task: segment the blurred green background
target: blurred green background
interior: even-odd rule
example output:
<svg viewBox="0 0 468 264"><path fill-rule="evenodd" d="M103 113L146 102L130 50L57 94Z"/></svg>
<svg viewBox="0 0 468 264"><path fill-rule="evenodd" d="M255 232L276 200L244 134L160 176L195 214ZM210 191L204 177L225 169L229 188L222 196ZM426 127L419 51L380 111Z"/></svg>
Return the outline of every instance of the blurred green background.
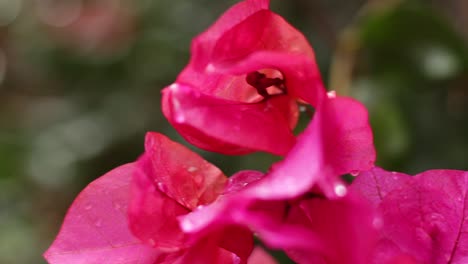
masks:
<svg viewBox="0 0 468 264"><path fill-rule="evenodd" d="M135 160L142 151L144 134L149 130L162 132L177 141L184 142L160 114L160 90L174 80L189 58L189 45L192 38L205 29L225 10L236 1L215 0L0 0L0 263L13 264L45 263L40 256L56 235L66 210L78 192L91 181L116 166ZM314 47L323 76L329 87L342 95L350 95L364 102L369 108L378 154L378 164L386 169L414 173L435 168L468 169L468 1L462 0L403 1L391 0L364 1L360 0L301 0L287 1L273 0L272 8L304 33ZM240 169L266 169L277 158L264 154L256 154L240 157L230 157L204 152L199 152L229 175ZM303 116L301 127L305 126L308 118Z"/></svg>

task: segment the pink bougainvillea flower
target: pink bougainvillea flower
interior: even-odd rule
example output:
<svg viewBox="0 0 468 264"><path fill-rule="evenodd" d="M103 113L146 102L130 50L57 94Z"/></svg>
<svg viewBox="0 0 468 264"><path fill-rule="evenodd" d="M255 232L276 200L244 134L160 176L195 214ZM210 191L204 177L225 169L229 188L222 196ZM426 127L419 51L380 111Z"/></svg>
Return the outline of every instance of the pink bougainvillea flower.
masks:
<svg viewBox="0 0 468 264"><path fill-rule="evenodd" d="M297 99L316 106L326 95L315 59L314 52L302 34L286 22L283 18L269 10L269 0L245 0L235 5L225 13L207 30L194 39L192 43L190 62L178 77L175 83L164 89L162 104L163 113L174 127L191 143L201 148L226 154L241 154L256 151L264 151L283 156L294 145L295 139L292 130L296 125L298 114Z"/></svg>
<svg viewBox="0 0 468 264"><path fill-rule="evenodd" d="M214 201L223 190L227 179L219 169L184 147L157 133L147 133L145 153L137 162L120 167L110 172L93 182L79 195L68 212L60 232L53 244L44 255L50 263L92 263L140 264L177 263L181 264L188 263L202 264L207 263L246 263L253 248L253 234L244 227L228 227L214 231L202 237L191 238L180 229L176 218L188 213L196 208Z"/></svg>
<svg viewBox="0 0 468 264"><path fill-rule="evenodd" d="M382 230L374 255L374 263L432 263L436 264L449 263L467 263L468 259L468 203L468 172L452 170L432 170L421 173L413 177L404 174L384 171L378 167L368 172L361 173L356 180L352 187L363 194L380 210Z"/></svg>
<svg viewBox="0 0 468 264"><path fill-rule="evenodd" d="M287 250L304 264L306 259L327 259L333 263L345 259L350 259L351 263L366 263L370 246L373 240L375 231L373 224L374 211L366 202L349 193L340 176L346 173L367 170L372 167L375 159L375 152L366 109L359 102L348 98L330 96L318 106L313 120L283 161L273 165L269 172L263 176L258 172L243 172L230 178L227 190L231 190L230 186L243 186L225 194L215 202L192 213L180 218L182 227L186 232L202 236L215 230L231 225L247 226L255 232L268 246ZM332 225L349 222L340 232L344 237L334 234L331 238L327 232L340 229ZM350 252L340 241L347 241L356 245ZM333 252L328 251L331 244L341 245L341 249ZM355 225L360 222L361 235L358 235Z"/></svg>
<svg viewBox="0 0 468 264"><path fill-rule="evenodd" d="M158 133L148 133L145 142L145 153L137 162L139 170L135 174L135 182L133 190L133 197L129 210L129 216L130 228L136 237L161 250L171 252L188 252L181 254L185 258L189 257L194 259L190 263L194 263L195 259L205 259L206 263L218 263L207 260L208 257L212 257L214 252L233 252L239 258L245 263L253 248L253 240L252 235L246 228L228 228L211 233L203 238L193 241L179 228L177 217L184 215L197 208L213 202L223 191L227 178L219 169L185 147ZM194 251L192 250L201 244L204 246ZM229 257L232 261L233 257L231 253Z"/></svg>
<svg viewBox="0 0 468 264"><path fill-rule="evenodd" d="M293 148L287 155L284 160L274 165L267 176L246 191L250 196L259 199L289 199L297 197L309 192L312 188L317 187L329 198L345 196L347 187L342 183L340 176L344 174L368 170L373 167L375 159L375 151L372 132L369 122L366 108L361 103L349 98L331 96L322 102L317 109L312 121L306 129L299 137L297 142Z"/></svg>
<svg viewBox="0 0 468 264"><path fill-rule="evenodd" d="M288 255L298 263L340 263L367 264L375 242L377 228L374 225L375 216L373 207L366 201L361 199L355 194L351 193L340 199L328 200L321 196L308 195L295 200L274 201L251 200L241 195L248 186L238 192L228 194L209 205L180 218L182 229L193 236L203 237L207 233L211 233L230 226L243 226L251 228L264 243L272 248L285 250ZM239 184L243 180L235 179Z"/></svg>
<svg viewBox="0 0 468 264"><path fill-rule="evenodd" d="M163 253L142 242L132 235L128 227L127 210L129 199L131 178L135 167L133 163L116 168L87 186L76 199L67 214L60 232L51 246L44 255L48 262L52 264L71 264L86 263L90 264L107 263L123 264L128 263L153 264L166 257Z"/></svg>

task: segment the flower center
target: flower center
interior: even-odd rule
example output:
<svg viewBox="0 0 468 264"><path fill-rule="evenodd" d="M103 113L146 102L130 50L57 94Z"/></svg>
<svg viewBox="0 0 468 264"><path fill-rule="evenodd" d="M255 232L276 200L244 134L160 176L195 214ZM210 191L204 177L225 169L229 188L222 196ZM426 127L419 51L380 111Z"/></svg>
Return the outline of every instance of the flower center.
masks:
<svg viewBox="0 0 468 264"><path fill-rule="evenodd" d="M286 94L286 89L284 85L284 80L280 78L270 78L266 76L266 74L256 71L248 74L247 74L246 78L246 82L257 90L258 94L259 94L265 98L267 98L273 95L268 92L267 88L271 87L275 87L279 89L280 90L280 94ZM273 93L276 94L278 93Z"/></svg>

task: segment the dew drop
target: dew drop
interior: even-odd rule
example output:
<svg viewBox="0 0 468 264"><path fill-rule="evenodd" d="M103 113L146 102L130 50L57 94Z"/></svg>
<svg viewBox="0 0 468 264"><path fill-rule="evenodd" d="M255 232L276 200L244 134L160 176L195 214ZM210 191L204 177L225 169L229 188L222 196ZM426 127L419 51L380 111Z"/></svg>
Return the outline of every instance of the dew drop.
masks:
<svg viewBox="0 0 468 264"><path fill-rule="evenodd" d="M336 98L336 91L329 91L327 94L328 98Z"/></svg>
<svg viewBox="0 0 468 264"><path fill-rule="evenodd" d="M170 85L169 88L170 89L174 91L175 91L179 88L178 84L174 83Z"/></svg>
<svg viewBox="0 0 468 264"><path fill-rule="evenodd" d="M215 72L216 68L212 63L211 63L207 65L205 69L206 72L210 73Z"/></svg>
<svg viewBox="0 0 468 264"><path fill-rule="evenodd" d="M346 187L344 185L340 184L339 184L335 186L334 190L336 195L340 197L342 197L346 195L347 191Z"/></svg>
<svg viewBox="0 0 468 264"><path fill-rule="evenodd" d="M175 116L175 121L178 123L185 123L186 118L185 117L183 114L180 113Z"/></svg>
<svg viewBox="0 0 468 264"><path fill-rule="evenodd" d="M300 105L299 107L299 111L302 112L306 112L307 111L307 107L303 105Z"/></svg>
<svg viewBox="0 0 468 264"><path fill-rule="evenodd" d="M349 173L353 176L358 176L360 173L360 171L356 170L354 170Z"/></svg>
<svg viewBox="0 0 468 264"><path fill-rule="evenodd" d="M191 166L187 168L187 171L191 173L197 171L198 169L198 168L194 166Z"/></svg>
<svg viewBox="0 0 468 264"><path fill-rule="evenodd" d="M180 223L181 228L183 231L190 232L194 227L194 225L191 220L190 220L186 218L184 218Z"/></svg>

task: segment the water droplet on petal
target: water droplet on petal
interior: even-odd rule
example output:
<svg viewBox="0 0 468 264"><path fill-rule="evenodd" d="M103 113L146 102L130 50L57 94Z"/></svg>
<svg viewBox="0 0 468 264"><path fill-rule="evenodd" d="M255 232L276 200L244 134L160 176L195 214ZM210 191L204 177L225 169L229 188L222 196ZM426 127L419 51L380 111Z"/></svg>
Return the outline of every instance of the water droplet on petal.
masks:
<svg viewBox="0 0 468 264"><path fill-rule="evenodd" d="M212 63L211 63L207 65L205 69L206 72L210 73L215 72L216 68Z"/></svg>
<svg viewBox="0 0 468 264"><path fill-rule="evenodd" d="M339 184L335 186L334 190L336 195L340 197L342 197L346 195L347 191L346 187L344 185L340 184Z"/></svg>
<svg viewBox="0 0 468 264"><path fill-rule="evenodd" d="M192 173L193 172L197 171L198 169L198 168L194 166L191 166L187 168L187 171Z"/></svg>
<svg viewBox="0 0 468 264"><path fill-rule="evenodd" d="M183 231L190 232L194 227L194 225L192 221L187 218L184 218L180 223L181 228Z"/></svg>
<svg viewBox="0 0 468 264"><path fill-rule="evenodd" d="M170 85L169 88L170 89L174 91L175 91L179 88L178 84L174 83Z"/></svg>
<svg viewBox="0 0 468 264"><path fill-rule="evenodd" d="M299 111L302 112L306 112L307 111L307 107L303 105L300 105L299 107Z"/></svg>
<svg viewBox="0 0 468 264"><path fill-rule="evenodd" d="M328 98L336 98L336 91L329 91L327 94Z"/></svg>
<svg viewBox="0 0 468 264"><path fill-rule="evenodd" d="M355 170L354 170L349 173L353 176L358 176L360 172L361 171Z"/></svg>
<svg viewBox="0 0 468 264"><path fill-rule="evenodd" d="M184 115L180 113L176 115L175 120L177 123L184 123L185 121L186 120Z"/></svg>

